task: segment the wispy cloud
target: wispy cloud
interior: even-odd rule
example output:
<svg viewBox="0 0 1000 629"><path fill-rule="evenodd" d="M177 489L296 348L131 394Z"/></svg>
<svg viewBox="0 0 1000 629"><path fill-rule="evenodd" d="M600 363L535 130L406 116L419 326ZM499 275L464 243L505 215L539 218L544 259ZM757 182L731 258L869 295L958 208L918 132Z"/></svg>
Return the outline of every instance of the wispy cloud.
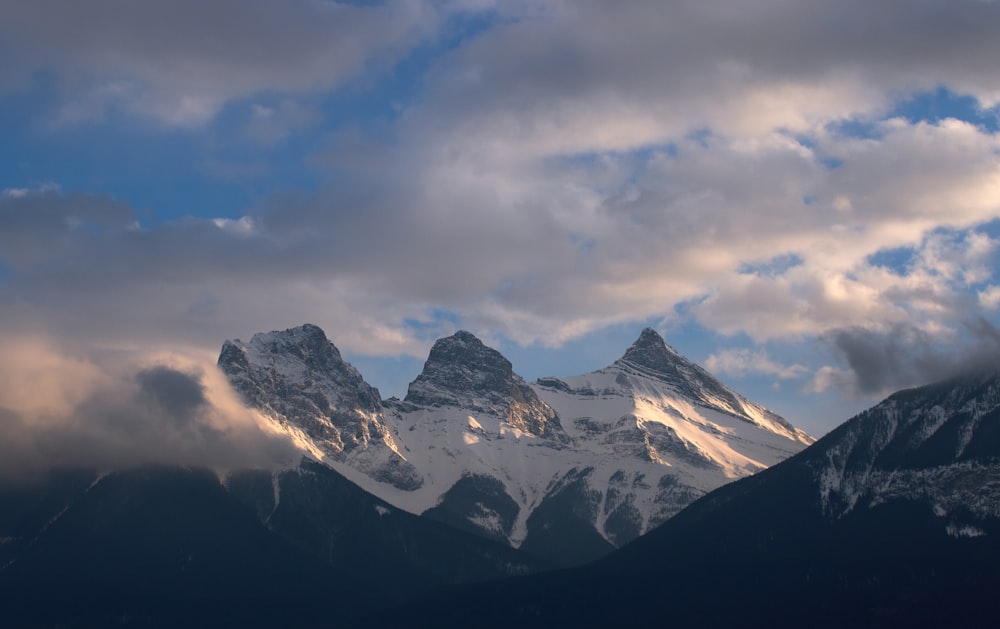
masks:
<svg viewBox="0 0 1000 629"><path fill-rule="evenodd" d="M760 374L773 377L782 380L802 378L809 373L809 369L801 364L784 365L772 360L764 350L734 349L712 354L707 358L705 365L709 370L717 373L729 375L739 378L749 375Z"/></svg>

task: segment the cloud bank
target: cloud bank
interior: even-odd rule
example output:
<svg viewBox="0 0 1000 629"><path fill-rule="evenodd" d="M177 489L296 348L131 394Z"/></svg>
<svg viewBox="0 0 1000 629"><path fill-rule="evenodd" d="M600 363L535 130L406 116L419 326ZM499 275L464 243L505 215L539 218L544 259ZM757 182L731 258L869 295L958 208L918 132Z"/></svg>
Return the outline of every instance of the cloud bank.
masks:
<svg viewBox="0 0 1000 629"><path fill-rule="evenodd" d="M27 481L46 470L63 467L81 467L105 470L149 464L200 466L220 471L269 467L296 462L302 455L287 438L271 430L263 418L243 405L232 392L221 373L170 355L150 355L137 362L137 355L106 357L101 361L69 358L66 351L56 349L51 342L38 338L18 340L6 346L0 364L0 481Z"/></svg>
<svg viewBox="0 0 1000 629"><path fill-rule="evenodd" d="M17 92L43 69L53 77L60 124L128 120L220 130L228 107L245 107L245 131L262 153L318 128L328 135L323 149L294 157L319 175L317 187L262 198L237 217L219 218L207 207L189 208L186 219L150 221L128 203L95 192L40 190L18 181L0 199L0 335L51 334L68 343L121 347L171 343L215 349L222 339L313 320L334 333L339 347L359 354L424 356L432 339L461 326L524 344L556 346L616 324L686 317L709 331L755 344L810 341L826 344L831 364L787 367L761 350L715 355L719 371L808 380L801 369L813 369L813 391L835 385L862 394L927 378L934 370L898 367L938 361L944 349L970 337L970 323L995 317L1000 278L995 277L997 221L1000 216L1000 136L997 132L1000 5L974 0L800 2L391 2L362 7L319 2L71 3L52 0L3 9L4 91ZM391 118L339 127L321 103L347 90L374 89L410 62L419 88L402 94ZM941 94L971 100L981 121L908 113L913 98Z"/></svg>

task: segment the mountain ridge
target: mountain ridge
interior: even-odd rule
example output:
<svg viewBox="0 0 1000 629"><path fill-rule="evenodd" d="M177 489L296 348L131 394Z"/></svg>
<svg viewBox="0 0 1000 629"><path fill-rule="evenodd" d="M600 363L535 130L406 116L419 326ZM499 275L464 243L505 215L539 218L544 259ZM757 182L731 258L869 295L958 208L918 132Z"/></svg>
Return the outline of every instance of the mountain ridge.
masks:
<svg viewBox="0 0 1000 629"><path fill-rule="evenodd" d="M646 329L623 357L607 368L585 376L524 382L506 358L465 330L436 341L404 400L380 400L372 413L337 407L352 404L364 379L343 360L322 331L312 325L254 336L249 345L227 340L218 363L237 389L262 394L244 397L307 447L312 455L373 494L398 507L516 547L529 549L546 559L569 565L599 556L655 527L699 496L721 484L767 467L804 447L810 438L777 416L739 396L672 350L654 330ZM369 434L380 435L350 449L334 447L312 437L316 430L343 418L368 424ZM309 356L329 353L331 369L325 371ZM343 434L357 434L357 428L337 424ZM601 380L591 391L578 380ZM303 336L315 344L301 349ZM670 379L656 369L673 369Z"/></svg>

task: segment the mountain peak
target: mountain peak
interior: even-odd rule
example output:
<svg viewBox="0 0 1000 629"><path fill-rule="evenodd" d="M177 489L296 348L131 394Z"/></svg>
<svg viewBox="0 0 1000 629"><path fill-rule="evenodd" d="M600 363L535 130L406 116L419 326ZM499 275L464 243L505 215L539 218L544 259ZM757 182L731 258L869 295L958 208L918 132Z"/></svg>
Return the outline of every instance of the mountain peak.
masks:
<svg viewBox="0 0 1000 629"><path fill-rule="evenodd" d="M338 453L358 446L365 447L374 439L381 442L389 438L381 422L382 408L378 391L364 382L360 373L344 360L335 346L318 326L306 324L289 329L255 334L248 344L237 339L225 341L217 364L248 404L284 419L327 445L331 451Z"/></svg>
<svg viewBox="0 0 1000 629"><path fill-rule="evenodd" d="M474 335L461 329L451 336L439 339L434 343L422 372L410 386L405 400L416 403L433 404L442 402L441 394L446 392L455 393L488 392L505 389L508 382L513 376L512 364L499 352L488 347Z"/></svg>
<svg viewBox="0 0 1000 629"><path fill-rule="evenodd" d="M636 366L643 367L662 373L673 371L678 360L683 360L677 352L665 342L662 336L652 328L646 327L635 342L625 353L620 360L628 362Z"/></svg>
<svg viewBox="0 0 1000 629"><path fill-rule="evenodd" d="M340 352L328 338L323 330L314 324L308 323L281 331L275 331L254 334L248 346L269 350L274 353L278 348L290 350L299 357L304 358L311 356L320 357L342 361Z"/></svg>
<svg viewBox="0 0 1000 629"><path fill-rule="evenodd" d="M614 366L627 372L636 373L662 381L683 395L708 407L738 416L757 425L768 425L771 429L807 444L811 438L779 416L768 410L753 404L720 382L701 367L687 359L665 342L662 336L651 328L646 327L639 337L620 359L615 362Z"/></svg>
<svg viewBox="0 0 1000 629"><path fill-rule="evenodd" d="M462 330L449 337L439 339L434 343L423 370L409 386L405 401L426 406L453 406L492 414L504 419L516 427L530 434L563 440L565 436L553 410L540 400L520 376L513 372L512 365L500 352L487 346L472 333Z"/></svg>

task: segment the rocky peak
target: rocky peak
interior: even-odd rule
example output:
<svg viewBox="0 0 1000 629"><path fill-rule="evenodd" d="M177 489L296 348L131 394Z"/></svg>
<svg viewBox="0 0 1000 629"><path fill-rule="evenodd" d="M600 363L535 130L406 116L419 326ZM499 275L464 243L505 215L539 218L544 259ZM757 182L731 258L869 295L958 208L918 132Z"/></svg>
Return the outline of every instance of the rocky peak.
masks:
<svg viewBox="0 0 1000 629"><path fill-rule="evenodd" d="M466 331L460 331L451 336L440 339L434 343L422 372L410 386L405 401L424 404L436 404L452 402L456 396L465 398L479 394L487 395L506 392L514 376L511 363L497 351L484 345L478 338Z"/></svg>
<svg viewBox="0 0 1000 629"><path fill-rule="evenodd" d="M451 336L437 340L431 350L422 372L409 386L405 401L409 403L428 406L450 406L497 415L526 433L565 441L565 436L555 412L539 398L520 376L514 373L510 362L499 352L485 345L474 335L466 331L460 331Z"/></svg>
<svg viewBox="0 0 1000 629"><path fill-rule="evenodd" d="M645 328L635 342L613 366L627 373L637 373L660 380L681 394L708 407L728 413L755 423L751 409L754 405L722 383L701 367L685 358L673 348L653 329ZM792 426L786 420L762 407L757 407L758 411L767 421L798 440L809 439L807 435Z"/></svg>
<svg viewBox="0 0 1000 629"><path fill-rule="evenodd" d="M419 474L400 454L386 423L379 392L368 384L357 370L343 359L339 351L320 328L309 323L292 329L255 334L248 344L239 340L225 341L217 364L248 404L261 410L282 426L300 429L328 457L363 471L374 479L407 491L418 489L423 481Z"/></svg>
<svg viewBox="0 0 1000 629"><path fill-rule="evenodd" d="M343 360L339 351L318 326L307 324L287 330L255 334L249 343L228 339L223 345L218 364L235 388L249 404L299 427L312 437L324 442L328 449L337 452L367 445L372 439L383 441L389 436L382 420L382 408L378 391L365 382L359 372Z"/></svg>
<svg viewBox="0 0 1000 629"><path fill-rule="evenodd" d="M677 370L677 362L686 362L673 348L669 346L659 334L651 328L647 327L641 333L639 337L625 353L620 360L636 366L663 373L671 373Z"/></svg>
<svg viewBox="0 0 1000 629"><path fill-rule="evenodd" d="M710 390L714 393L728 393L723 385L702 369L682 356L665 342L663 338L652 328L644 328L639 337L620 359L613 363L620 368L638 371L673 385L677 390L697 399L699 391Z"/></svg>

